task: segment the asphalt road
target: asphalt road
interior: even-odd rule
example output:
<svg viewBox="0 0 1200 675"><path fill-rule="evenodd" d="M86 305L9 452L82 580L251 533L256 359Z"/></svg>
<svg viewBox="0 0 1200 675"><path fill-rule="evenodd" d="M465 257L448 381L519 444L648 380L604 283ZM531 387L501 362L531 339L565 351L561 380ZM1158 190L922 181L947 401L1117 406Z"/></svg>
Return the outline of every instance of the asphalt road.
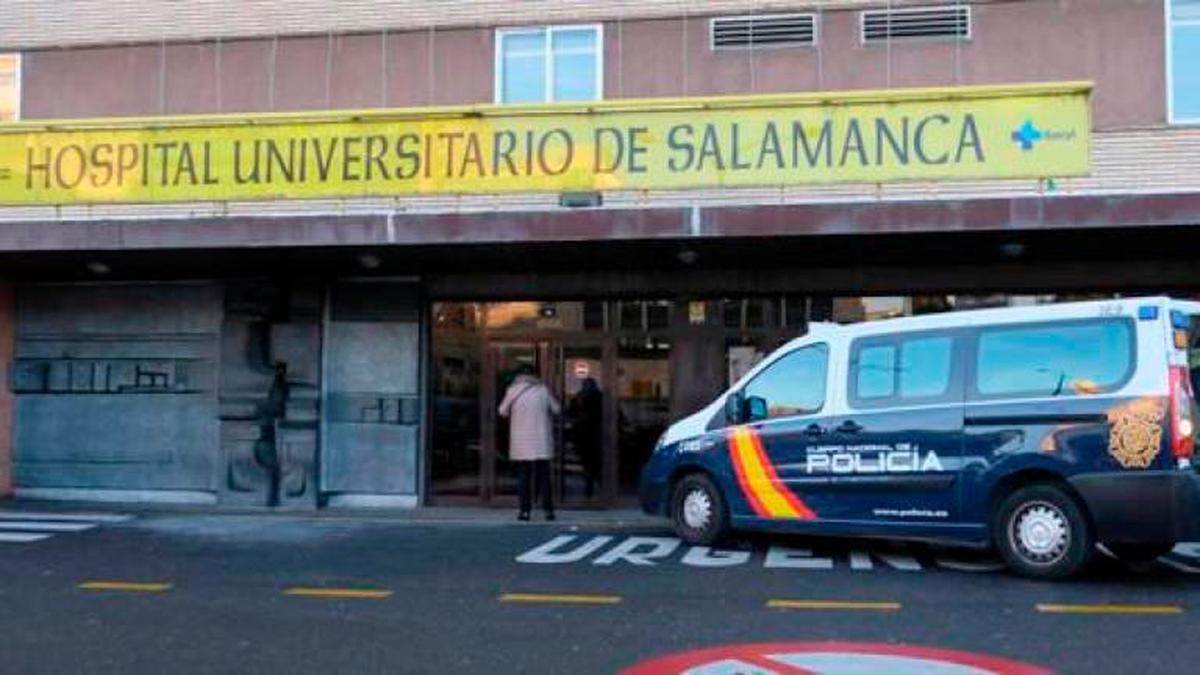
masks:
<svg viewBox="0 0 1200 675"><path fill-rule="evenodd" d="M446 672L612 673L664 654L731 643L846 641L952 649L1008 658L1066 673L1200 673L1200 546L1182 547L1160 562L1138 570L1103 560L1081 581L1054 584L1025 581L998 571L987 557L918 546L767 537L738 542L733 550L715 553L679 545L666 528L599 525L393 522L381 519L145 513L129 519L45 521L87 524L58 529L35 541L0 541L0 673L305 673ZM18 532L20 526L0 513L0 532ZM751 672L731 662L707 672ZM781 666L779 673L810 672Z"/></svg>

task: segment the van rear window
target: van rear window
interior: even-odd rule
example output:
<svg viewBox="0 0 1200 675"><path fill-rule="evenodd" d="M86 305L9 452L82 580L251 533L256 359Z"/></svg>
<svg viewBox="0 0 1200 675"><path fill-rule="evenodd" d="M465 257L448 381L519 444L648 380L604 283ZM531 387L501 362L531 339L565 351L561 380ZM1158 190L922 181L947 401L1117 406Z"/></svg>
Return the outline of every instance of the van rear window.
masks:
<svg viewBox="0 0 1200 675"><path fill-rule="evenodd" d="M983 396L1072 396L1102 393L1116 389L1132 376L1135 356L1132 322L1122 319L1099 319L1026 326L982 329L979 337L976 376L976 391Z"/></svg>

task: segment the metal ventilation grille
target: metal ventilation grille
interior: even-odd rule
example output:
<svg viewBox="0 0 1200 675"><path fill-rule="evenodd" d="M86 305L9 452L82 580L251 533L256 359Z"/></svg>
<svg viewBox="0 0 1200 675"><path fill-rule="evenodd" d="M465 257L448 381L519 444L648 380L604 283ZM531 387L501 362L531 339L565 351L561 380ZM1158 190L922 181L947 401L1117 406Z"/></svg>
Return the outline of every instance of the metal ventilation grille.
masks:
<svg viewBox="0 0 1200 675"><path fill-rule="evenodd" d="M965 6L948 6L887 10L862 11L860 15L861 19L862 42L867 44L892 40L921 40L970 39L970 8Z"/></svg>
<svg viewBox="0 0 1200 675"><path fill-rule="evenodd" d="M816 44L817 36L816 18L814 14L790 14L782 15L731 17L713 18L710 23L711 49L740 49L764 47L782 47L811 46Z"/></svg>

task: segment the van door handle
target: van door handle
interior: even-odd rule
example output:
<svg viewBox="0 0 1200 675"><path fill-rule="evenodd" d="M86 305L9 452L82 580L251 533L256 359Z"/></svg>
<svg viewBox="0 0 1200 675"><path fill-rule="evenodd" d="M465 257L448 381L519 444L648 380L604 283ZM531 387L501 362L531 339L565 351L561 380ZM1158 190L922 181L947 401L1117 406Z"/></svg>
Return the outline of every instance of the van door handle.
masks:
<svg viewBox="0 0 1200 675"><path fill-rule="evenodd" d="M825 432L824 428L817 424L814 423L807 426L804 430L805 435L814 437L823 435Z"/></svg>
<svg viewBox="0 0 1200 675"><path fill-rule="evenodd" d="M837 427L835 431L842 433L852 434L857 433L863 430L862 426L851 420L847 420Z"/></svg>

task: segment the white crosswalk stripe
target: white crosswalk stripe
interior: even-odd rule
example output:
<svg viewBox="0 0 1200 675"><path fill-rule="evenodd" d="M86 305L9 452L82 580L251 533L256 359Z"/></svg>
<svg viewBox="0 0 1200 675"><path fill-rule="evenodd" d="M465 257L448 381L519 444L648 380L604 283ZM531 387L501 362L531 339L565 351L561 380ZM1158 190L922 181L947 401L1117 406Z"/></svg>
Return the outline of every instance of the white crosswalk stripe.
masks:
<svg viewBox="0 0 1200 675"><path fill-rule="evenodd" d="M49 538L51 534L22 533L0 532L0 543L26 543Z"/></svg>
<svg viewBox="0 0 1200 675"><path fill-rule="evenodd" d="M0 511L0 521L11 520L34 520L57 521L102 522L122 522L130 520L133 516L126 514L92 513L66 513L44 512L12 511Z"/></svg>
<svg viewBox="0 0 1200 675"><path fill-rule="evenodd" d="M118 523L130 520L133 516L126 514L73 512L69 513L0 510L0 543L29 543L44 540L56 534L81 532L93 529L101 525Z"/></svg>
<svg viewBox="0 0 1200 675"><path fill-rule="evenodd" d="M0 521L0 530L13 530L39 532L69 532L82 531L96 527L96 523L76 522L53 522L29 520L17 520L13 521Z"/></svg>

